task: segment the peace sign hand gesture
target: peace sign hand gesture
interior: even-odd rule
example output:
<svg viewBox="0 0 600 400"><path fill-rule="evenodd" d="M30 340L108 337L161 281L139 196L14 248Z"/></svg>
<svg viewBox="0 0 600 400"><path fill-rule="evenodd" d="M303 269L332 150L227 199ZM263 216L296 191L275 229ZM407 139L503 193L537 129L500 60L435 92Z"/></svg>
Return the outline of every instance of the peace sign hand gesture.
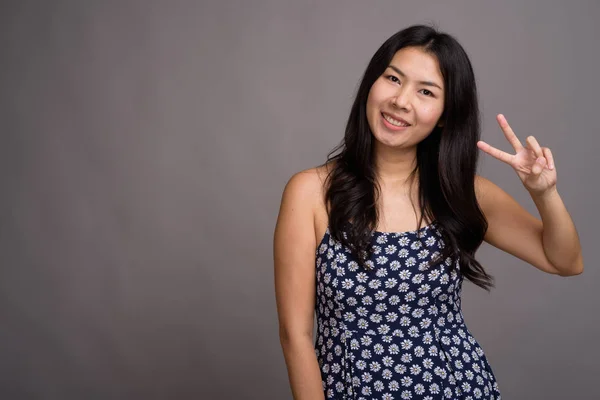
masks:
<svg viewBox="0 0 600 400"><path fill-rule="evenodd" d="M532 136L527 137L525 148L521 143L509 125L506 119L502 114L497 114L497 120L507 139L514 149L517 154L512 155L495 148L481 140L476 144L481 150L499 160L504 162L513 167L527 190L533 195L541 195L554 188L556 184L557 178L556 171L552 154L549 148L545 147L541 148L536 139Z"/></svg>

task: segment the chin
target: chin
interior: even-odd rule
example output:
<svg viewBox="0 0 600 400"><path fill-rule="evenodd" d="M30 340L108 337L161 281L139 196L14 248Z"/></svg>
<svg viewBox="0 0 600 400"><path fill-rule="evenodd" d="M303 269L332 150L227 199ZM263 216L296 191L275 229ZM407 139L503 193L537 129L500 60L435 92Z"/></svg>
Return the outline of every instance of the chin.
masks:
<svg viewBox="0 0 600 400"><path fill-rule="evenodd" d="M405 146L406 142L404 141L396 140L378 139L376 136L375 139L378 144L379 145L391 148L401 148Z"/></svg>

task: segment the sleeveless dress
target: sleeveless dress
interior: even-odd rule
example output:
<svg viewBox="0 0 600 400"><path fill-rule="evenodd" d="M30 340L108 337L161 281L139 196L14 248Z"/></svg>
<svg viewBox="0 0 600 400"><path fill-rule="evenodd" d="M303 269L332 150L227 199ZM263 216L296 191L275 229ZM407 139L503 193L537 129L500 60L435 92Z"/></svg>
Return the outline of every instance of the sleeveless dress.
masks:
<svg viewBox="0 0 600 400"><path fill-rule="evenodd" d="M371 238L375 253L367 260L371 270L360 267L346 247L332 237L328 227L316 250L316 299L317 335L314 346L319 364L326 399L496 399L501 398L495 377L482 349L466 327L461 308L461 295L463 278L458 260L447 258L427 267L427 262L440 253L444 246L439 226L435 222L418 230L394 233L374 231Z"/></svg>

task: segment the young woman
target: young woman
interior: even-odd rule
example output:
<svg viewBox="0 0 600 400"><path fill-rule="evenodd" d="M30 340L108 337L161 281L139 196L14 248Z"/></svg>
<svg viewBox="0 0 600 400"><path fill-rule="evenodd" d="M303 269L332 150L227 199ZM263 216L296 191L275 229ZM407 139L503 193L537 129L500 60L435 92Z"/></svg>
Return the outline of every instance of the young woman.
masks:
<svg viewBox="0 0 600 400"><path fill-rule="evenodd" d="M548 273L567 276L580 274L584 268L577 231L556 189L556 169L551 152L530 135L523 145L501 114L496 119L516 154L507 154L479 140L480 132L476 85L470 61L461 45L451 36L426 26L412 26L393 35L379 48L368 65L350 113L343 142L330 153L326 164L295 174L285 187L274 237L275 284L281 341L294 399L501 399L497 382L483 350L466 327L461 310L461 289L464 278L489 291L493 280L474 257L483 240ZM490 181L475 174L479 149L513 167L538 208L541 220L528 213L512 197ZM316 310L317 337L313 347L313 314Z"/></svg>

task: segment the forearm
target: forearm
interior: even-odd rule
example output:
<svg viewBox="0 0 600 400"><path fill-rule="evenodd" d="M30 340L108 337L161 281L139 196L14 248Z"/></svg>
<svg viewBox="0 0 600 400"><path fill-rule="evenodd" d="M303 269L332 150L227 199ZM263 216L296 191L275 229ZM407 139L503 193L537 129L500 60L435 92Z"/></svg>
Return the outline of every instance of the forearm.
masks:
<svg viewBox="0 0 600 400"><path fill-rule="evenodd" d="M311 339L308 337L293 339L281 339L281 343L288 372L289 380L294 400L315 400L324 399L324 392L318 363Z"/></svg>
<svg viewBox="0 0 600 400"><path fill-rule="evenodd" d="M559 270L561 275L571 275L581 273L583 269L583 261L581 255L581 246L575 226L555 186L546 193L542 195L531 195L540 215L543 223L543 246L546 256L555 268Z"/></svg>

